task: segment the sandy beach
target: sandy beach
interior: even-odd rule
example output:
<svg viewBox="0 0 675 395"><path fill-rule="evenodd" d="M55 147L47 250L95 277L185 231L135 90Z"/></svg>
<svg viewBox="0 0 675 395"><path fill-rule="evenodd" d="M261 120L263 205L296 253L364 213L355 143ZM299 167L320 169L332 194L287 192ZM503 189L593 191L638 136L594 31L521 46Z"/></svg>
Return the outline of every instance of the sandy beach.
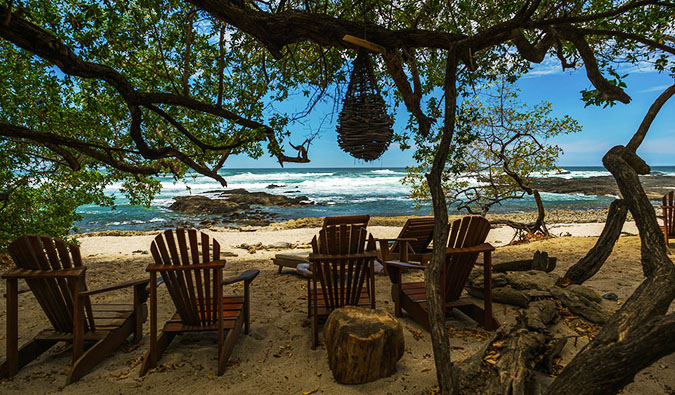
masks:
<svg viewBox="0 0 675 395"><path fill-rule="evenodd" d="M394 375L371 383L355 386L340 385L335 382L328 367L325 348L310 349L311 340L306 313L306 279L288 268L280 275L270 259L279 249L262 249L252 253L237 246L287 242L296 245L305 246L318 231L317 227L288 228L283 223L245 231L218 229L205 231L220 242L227 255L226 277L254 267L262 272L252 286L251 334L240 336L224 376L216 376L216 350L215 335L178 336L161 360L158 370L142 378L138 377L139 364L148 346L148 336L137 346L125 346L115 352L82 380L64 388L65 374L71 355L67 346L57 346L20 371L16 377L0 384L1 393L42 393L113 394L137 392L157 393L334 394L367 394L429 393L436 381L430 335L407 316L402 319L405 337L405 352ZM90 289L147 276L144 269L152 260L148 250L154 234L147 233L130 236L91 235L79 237L83 259L88 267L87 279ZM498 247L494 255L494 263L530 258L535 250L542 250L559 259L554 273L561 275L593 246L603 223L557 223L549 226L556 238L508 247L513 231L504 227L492 229L487 241ZM602 294L612 292L618 295L619 302L603 300L603 307L615 311L643 279L639 258L640 245L635 224L629 221L613 253L599 273L585 284ZM637 376L635 382L624 389L623 394L666 394L675 392L675 354L658 361ZM461 361L479 349L490 334L477 328L474 322L448 318L454 361ZM19 296L20 344L49 324L31 293L24 293ZM388 276L378 275L376 279L377 307L393 313ZM401 227L394 221L386 227L375 220L369 230L376 237L395 237ZM496 303L494 313L502 325L513 323L517 308ZM160 322L165 321L174 309L166 289L162 287L159 292ZM562 364L566 363L587 341L584 336L578 336L564 349ZM130 291L117 291L95 300L121 302L130 301ZM0 341L5 339L5 307L3 303L0 318ZM577 335L561 321L555 327L562 335ZM229 288L232 293L242 293L242 287ZM1 282L0 293L5 293L5 283ZM150 327L146 321L144 329L146 336ZM2 346L0 358L4 358L5 350Z"/></svg>

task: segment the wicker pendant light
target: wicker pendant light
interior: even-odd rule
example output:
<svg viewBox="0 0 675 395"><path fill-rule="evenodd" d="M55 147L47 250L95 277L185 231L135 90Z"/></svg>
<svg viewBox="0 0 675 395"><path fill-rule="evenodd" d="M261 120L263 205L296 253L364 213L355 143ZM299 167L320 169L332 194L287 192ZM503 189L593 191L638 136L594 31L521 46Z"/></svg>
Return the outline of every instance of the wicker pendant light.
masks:
<svg viewBox="0 0 675 395"><path fill-rule="evenodd" d="M338 135L338 142L341 149L358 159L369 161L379 158L387 149L391 142L393 134L393 122L387 113L385 103L380 93L374 73L371 59L366 50L361 49L354 61L347 92L343 103L343 107L338 119L337 131Z"/></svg>

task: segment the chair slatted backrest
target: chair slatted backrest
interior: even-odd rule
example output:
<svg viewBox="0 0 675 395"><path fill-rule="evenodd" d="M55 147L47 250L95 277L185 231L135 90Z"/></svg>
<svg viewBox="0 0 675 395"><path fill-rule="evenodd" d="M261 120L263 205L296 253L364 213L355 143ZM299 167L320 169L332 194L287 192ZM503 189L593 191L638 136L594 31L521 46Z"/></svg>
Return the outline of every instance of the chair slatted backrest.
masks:
<svg viewBox="0 0 675 395"><path fill-rule="evenodd" d="M366 281L372 278L374 272L373 261L375 257L376 245L372 235L367 239L367 230L361 226L350 224L344 224L335 226L327 226L320 231L318 238L315 236L312 241L313 254L334 255L333 259L329 258L317 261L310 258L313 264L313 272L322 286L325 305L327 309L333 309L348 305L358 305L361 295L361 291L364 285L371 286ZM353 254L360 254L365 252L373 252L372 257L347 257ZM337 257L348 259L334 259Z"/></svg>
<svg viewBox="0 0 675 395"><path fill-rule="evenodd" d="M406 221L398 237L401 238L412 238L417 239L414 241L408 241L408 244L415 253L422 253L428 248L433 238L434 222L434 217L425 217L421 218L411 218ZM400 245L398 242L394 242L391 248L391 253L399 253Z"/></svg>
<svg viewBox="0 0 675 395"><path fill-rule="evenodd" d="M446 256L445 277L445 283L446 301L456 301L461 295L462 291L477 260L479 253L464 253L462 254L449 254ZM478 216L466 216L461 219L455 220L452 224L448 241L448 248L463 248L472 247L484 243L490 228L490 223L485 218Z"/></svg>
<svg viewBox="0 0 675 395"><path fill-rule="evenodd" d="M8 251L18 269L31 270L53 270L66 269L83 266L79 249L76 245L44 235L40 236L34 235L22 235L9 245ZM69 281L64 278L26 279L29 287L55 330L59 332L73 332L73 298ZM85 312L85 331L95 330L91 304L89 298L85 298L84 302ZM87 290L83 283L81 291Z"/></svg>
<svg viewBox="0 0 675 395"><path fill-rule="evenodd" d="M670 238L675 236L675 207L674 198L675 192L671 191L663 196L662 200L662 204L663 216L665 232L668 236Z"/></svg>
<svg viewBox="0 0 675 395"><path fill-rule="evenodd" d="M217 322L217 292L222 292L220 284L217 284L216 275L216 269L195 268L194 270L174 271L160 271L165 284L179 314L182 322L186 325L197 326L209 325ZM206 234L193 229L179 229L175 231L168 230L157 236L151 244L151 252L156 264L161 265L196 265L202 263L209 263L220 259L220 245L215 239L213 240Z"/></svg>
<svg viewBox="0 0 675 395"><path fill-rule="evenodd" d="M322 228L326 228L328 226L335 226L339 225L348 224L357 225L366 228L368 224L370 217L369 215L354 215L352 216L343 216L325 217L323 223Z"/></svg>

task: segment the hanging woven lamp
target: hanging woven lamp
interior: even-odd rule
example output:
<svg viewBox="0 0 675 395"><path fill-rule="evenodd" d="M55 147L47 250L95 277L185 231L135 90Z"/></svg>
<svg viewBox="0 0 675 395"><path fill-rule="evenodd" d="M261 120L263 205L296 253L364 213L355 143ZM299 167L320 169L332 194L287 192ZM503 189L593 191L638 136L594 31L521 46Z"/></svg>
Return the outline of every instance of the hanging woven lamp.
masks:
<svg viewBox="0 0 675 395"><path fill-rule="evenodd" d="M354 61L347 92L343 103L343 107L338 119L337 129L339 146L346 152L358 159L369 161L377 159L386 151L390 144L393 136L392 121L386 111L386 106L378 88L373 69L372 61L366 50L361 49Z"/></svg>

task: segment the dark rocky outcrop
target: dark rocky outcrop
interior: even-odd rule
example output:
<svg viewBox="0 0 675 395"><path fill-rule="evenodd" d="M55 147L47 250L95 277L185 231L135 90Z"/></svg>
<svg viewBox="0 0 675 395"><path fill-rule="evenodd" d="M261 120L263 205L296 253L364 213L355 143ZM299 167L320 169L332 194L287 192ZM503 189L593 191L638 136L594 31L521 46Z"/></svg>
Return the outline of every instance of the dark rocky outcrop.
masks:
<svg viewBox="0 0 675 395"><path fill-rule="evenodd" d="M211 199L207 197L199 195L193 196L182 196L174 197L175 202L170 205L169 209L185 214L230 214L242 211L248 209L248 205L223 199Z"/></svg>
<svg viewBox="0 0 675 395"><path fill-rule="evenodd" d="M169 209L185 214L209 214L226 215L234 217L242 217L235 215L249 210L251 205L291 207L296 207L310 204L306 196L290 197L282 195L276 195L263 192L249 192L242 188L223 191L210 191L206 193L219 193L218 199L214 199L200 195L174 197L175 202L169 206Z"/></svg>
<svg viewBox="0 0 675 395"><path fill-rule="evenodd" d="M255 205L288 207L297 206L301 206L310 204L307 196L290 197L282 195L276 195L265 192L249 192L242 188L236 189L223 191L219 196L219 197L227 199L228 201L242 204Z"/></svg>
<svg viewBox="0 0 675 395"><path fill-rule="evenodd" d="M613 176L599 176L599 177L579 178L567 179L556 177L533 178L532 182L532 186L542 192L561 193L571 194L578 193L588 195L607 196L605 195L619 196L619 189ZM658 199L675 186L675 177L663 175L650 175L648 176L640 176L640 181L647 194L650 199Z"/></svg>

